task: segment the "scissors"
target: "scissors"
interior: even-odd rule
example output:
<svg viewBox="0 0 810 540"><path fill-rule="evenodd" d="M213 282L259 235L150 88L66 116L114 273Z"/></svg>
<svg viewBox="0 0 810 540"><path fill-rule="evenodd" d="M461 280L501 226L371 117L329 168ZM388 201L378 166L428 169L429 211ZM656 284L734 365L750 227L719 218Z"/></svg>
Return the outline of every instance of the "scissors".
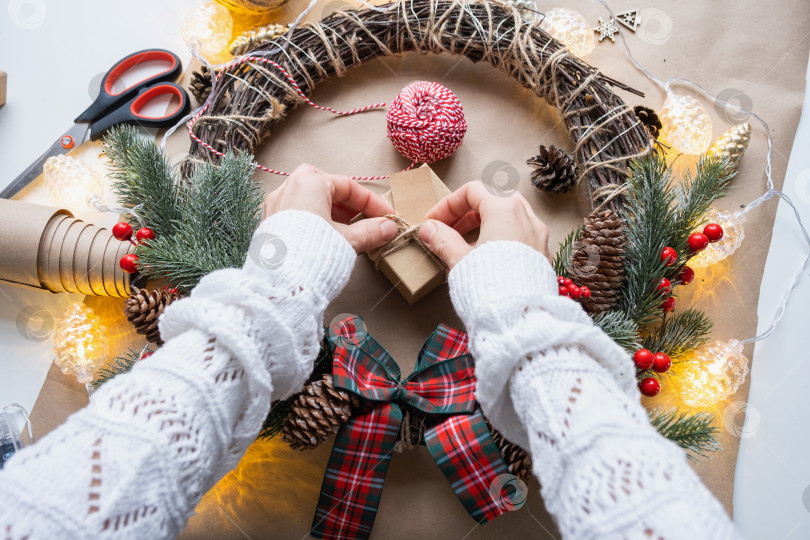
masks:
<svg viewBox="0 0 810 540"><path fill-rule="evenodd" d="M169 51L161 49L146 49L132 54L118 61L106 74L102 80L98 97L89 107L74 120L74 125L63 134L59 139L8 186L0 192L0 198L10 198L42 173L44 163L49 157L67 153L88 140L97 140L104 131L115 125L126 123L149 127L167 127L175 124L189 112L189 99L184 89L171 81L176 80L182 70L181 62L178 56ZM143 62L162 61L170 64L166 69L120 91L114 91L114 85L123 74L131 68ZM179 105L172 111L160 116L148 116L140 112L154 99L168 94L179 98Z"/></svg>

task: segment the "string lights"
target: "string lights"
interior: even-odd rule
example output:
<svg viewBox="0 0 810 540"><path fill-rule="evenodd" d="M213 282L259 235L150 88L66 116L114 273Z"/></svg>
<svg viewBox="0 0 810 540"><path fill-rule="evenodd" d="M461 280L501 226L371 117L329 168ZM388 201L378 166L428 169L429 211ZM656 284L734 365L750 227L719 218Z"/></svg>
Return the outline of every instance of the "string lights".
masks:
<svg viewBox="0 0 810 540"><path fill-rule="evenodd" d="M680 394L684 403L692 407L708 407L715 404L736 392L745 380L749 370L747 358L743 354L743 345L740 341L733 339L727 342L717 341L703 346L697 349L681 371L680 378L681 387Z"/></svg>
<svg viewBox="0 0 810 540"><path fill-rule="evenodd" d="M726 103L693 81L681 78L673 78L663 82L641 65L632 54L622 32L619 33L627 57L640 72L664 91L667 97L664 104L666 122L662 116L662 139L684 153L703 153L708 150L711 136L711 124L705 111L694 98L674 94L670 87L675 84L687 87L715 104L719 104L731 109L736 113L743 113L759 122L767 139L768 148L764 170L766 178L766 191L723 224L723 217L717 214L715 219L725 230L726 236L716 244L717 253L712 254L712 258L719 257L725 258L737 248L744 237L742 227L746 215L768 200L778 197L792 209L804 241L810 248L810 237L794 204L784 193L776 189L772 175L773 139L769 126L759 115L738 105ZM810 264L810 249L787 288L768 328L761 334L741 341L731 340L725 343L721 342L696 350L693 362L688 365L683 374L686 390L681 391L681 398L687 403L713 404L736 391L744 380L748 370L746 357L742 355L742 349L745 344L765 339L773 333L784 314L791 294ZM712 150L727 153L732 165L736 166L750 139L750 125L740 124L722 136L722 144ZM717 373L719 377L728 377L719 383L712 383L708 377L708 373ZM593 0L605 8L612 17L613 12L604 0ZM701 359L707 362L703 367L698 363ZM678 119L682 123L676 127L673 123ZM696 122L696 127L687 125L690 121ZM734 148L728 148L728 142L733 142ZM695 264L696 257L690 260L690 265ZM697 134L704 129L706 134Z"/></svg>
<svg viewBox="0 0 810 540"><path fill-rule="evenodd" d="M663 126L661 130L661 139L677 150L685 154L692 154L696 155L704 153L710 146L712 138L712 125L711 118L699 102L691 96L669 93L659 113L659 117Z"/></svg>
<svg viewBox="0 0 810 540"><path fill-rule="evenodd" d="M75 303L70 305L56 323L53 337L55 361L64 374L75 376L79 382L88 385L94 380L94 374L97 369L106 363L108 355L107 329L95 314L91 308L79 303Z"/></svg>
<svg viewBox="0 0 810 540"><path fill-rule="evenodd" d="M583 15L573 10L562 8L555 8L548 11L540 24L540 28L565 45L573 55L582 57L592 52L596 45L593 30Z"/></svg>
<svg viewBox="0 0 810 540"><path fill-rule="evenodd" d="M744 238L744 224L746 217L742 212L728 212L711 209L704 216L711 223L716 223L722 227L722 237L718 240L711 243L689 260L690 267L705 268L727 258L739 248Z"/></svg>
<svg viewBox="0 0 810 540"><path fill-rule="evenodd" d="M103 192L104 185L98 174L81 161L69 155L58 155L47 158L43 166L43 181L48 192L54 203L72 210L81 210L90 206L94 197L100 198Z"/></svg>
<svg viewBox="0 0 810 540"><path fill-rule="evenodd" d="M194 49L207 58L215 57L225 50L229 44L233 33L233 19L227 8L215 2L211 1L200 6L186 15L182 25L181 32L183 39L188 46Z"/></svg>

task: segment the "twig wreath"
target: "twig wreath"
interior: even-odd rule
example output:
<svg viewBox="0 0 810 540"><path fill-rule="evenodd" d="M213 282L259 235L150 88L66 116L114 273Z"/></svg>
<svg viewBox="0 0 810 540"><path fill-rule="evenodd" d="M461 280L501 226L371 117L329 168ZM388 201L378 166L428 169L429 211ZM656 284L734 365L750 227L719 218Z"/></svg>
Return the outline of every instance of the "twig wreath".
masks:
<svg viewBox="0 0 810 540"><path fill-rule="evenodd" d="M686 264L696 253L689 240L714 200L723 196L731 175L728 159L702 158L694 174L676 181L662 153L654 151L651 134L611 87L640 94L569 54L566 48L507 4L484 0L400 0L380 7L336 13L319 22L298 26L217 70L217 85L189 126L193 142L182 171L186 182L177 183L169 163L153 142L140 142L133 129L114 130L104 141L116 171L116 191L126 207L140 205L157 238L137 250L147 277L164 279L183 292L191 290L203 275L244 261L260 215L261 190L253 180L251 158L272 126L283 119L290 107L305 103L318 82L372 58L409 52L457 54L498 67L557 108L574 144L580 190L594 209L561 245L554 262L561 293L577 301L608 336L635 358L640 389L644 395L655 395L670 366L707 343L712 321L701 311L691 308L675 314L672 288L690 283ZM260 437L278 436L295 449L315 448L335 433L342 444L364 438L356 414L375 401L359 393L344 369L334 366L364 348L357 343L347 348L344 343L357 338L359 318L341 322L335 344L326 339L311 375L302 392L272 406ZM649 412L651 423L660 433L698 457L719 449L712 414L684 413L677 410ZM483 448L514 475L525 479L531 475L530 456L476 416L474 432L484 435L462 448ZM424 444L438 452L435 418L426 418L424 409L405 408L400 423L389 425L387 443L398 449ZM411 376L424 377L435 361L453 363L460 381L473 372L466 353L446 359L429 351L451 349L466 339L440 326L423 349L426 369ZM104 375L108 378L128 369L139 357L137 352ZM391 375L394 361L362 363ZM134 316L153 309L141 298ZM324 497L343 488L326 483ZM475 416L472 395L463 413ZM644 350L649 357L644 364L635 357ZM478 497L460 493L463 500L480 501ZM441 412L456 415L460 408ZM213 225L226 221L228 228Z"/></svg>
<svg viewBox="0 0 810 540"><path fill-rule="evenodd" d="M484 0L401 0L373 9L339 11L318 22L299 25L278 38L259 45L256 49L218 71L216 88L190 129L194 140L183 168L184 176L190 176L194 162L218 160L217 154L236 149L254 154L272 126L282 120L289 108L305 102L296 87L309 96L319 82L331 76L341 76L350 68L371 59L410 52L463 55L474 62L485 61L503 71L557 108L574 144L581 188L594 207L620 205L620 188L625 182L628 162L650 152L653 142L649 132L611 87L642 95L637 91L602 74L598 70L570 54L566 48L535 24L528 23L510 5ZM292 76L293 83L272 64L277 64Z"/></svg>

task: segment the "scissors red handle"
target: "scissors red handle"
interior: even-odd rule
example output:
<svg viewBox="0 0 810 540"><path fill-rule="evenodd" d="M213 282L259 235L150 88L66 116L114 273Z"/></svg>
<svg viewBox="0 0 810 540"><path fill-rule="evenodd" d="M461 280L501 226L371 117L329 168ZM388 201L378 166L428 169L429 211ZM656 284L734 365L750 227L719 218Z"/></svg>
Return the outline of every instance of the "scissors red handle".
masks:
<svg viewBox="0 0 810 540"><path fill-rule="evenodd" d="M182 67L179 57L170 51L162 49L148 49L131 54L121 59L108 71L102 80L98 97L86 110L75 119L75 123L84 122L91 123L98 120L113 109L117 109L124 103L129 101L145 88L160 82L176 80L181 73ZM166 69L150 76L118 92L113 92L116 81L127 71L137 65L148 61L161 61L169 64Z"/></svg>
<svg viewBox="0 0 810 540"><path fill-rule="evenodd" d="M168 127L176 124L188 112L190 105L188 96L184 89L174 83L165 82L157 84L146 89L130 100L92 123L90 127L90 139L95 140L107 129L115 125L125 123L134 124L145 127ZM157 98L168 94L178 99L177 107L173 110L159 116L149 116L144 111L148 103Z"/></svg>

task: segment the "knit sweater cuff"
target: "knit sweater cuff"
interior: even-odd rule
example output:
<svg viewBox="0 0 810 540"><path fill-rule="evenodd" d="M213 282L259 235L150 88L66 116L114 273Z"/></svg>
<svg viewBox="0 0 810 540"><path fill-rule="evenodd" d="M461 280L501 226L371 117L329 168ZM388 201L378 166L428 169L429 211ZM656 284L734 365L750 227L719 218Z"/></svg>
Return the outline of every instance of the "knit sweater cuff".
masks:
<svg viewBox="0 0 810 540"><path fill-rule="evenodd" d="M490 241L474 249L459 262L451 271L448 278L452 300L460 317L464 320L466 315L472 313L476 305L499 305L506 301L518 298L524 299L530 295L544 294L556 294L556 276L546 257L539 252L522 243L514 241Z"/></svg>
<svg viewBox="0 0 810 540"><path fill-rule="evenodd" d="M321 217L309 212L297 210L285 210L269 217L259 226L253 237L244 269L250 275L264 277L279 285L299 285L322 296L328 303L336 297L348 281L356 256L352 247L334 227Z"/></svg>

